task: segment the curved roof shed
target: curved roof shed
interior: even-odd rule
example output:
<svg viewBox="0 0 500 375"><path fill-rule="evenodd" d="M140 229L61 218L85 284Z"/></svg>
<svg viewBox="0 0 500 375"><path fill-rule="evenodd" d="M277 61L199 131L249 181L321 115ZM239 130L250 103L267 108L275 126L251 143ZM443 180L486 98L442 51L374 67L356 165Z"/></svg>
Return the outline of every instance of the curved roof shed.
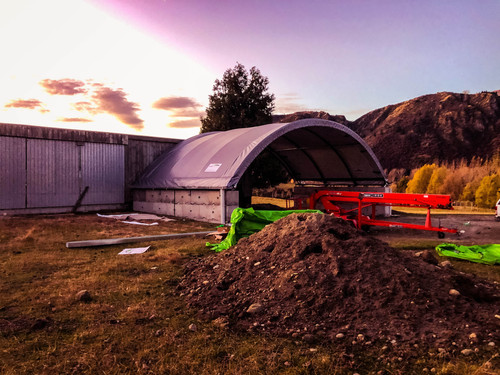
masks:
<svg viewBox="0 0 500 375"><path fill-rule="evenodd" d="M256 157L266 149L282 162L292 178L298 183L317 183L323 185L341 184L352 185L377 185L384 186L387 182L382 167L370 147L354 132L345 126L335 122L318 119L307 119L286 123L275 123L261 126L200 134L181 142L155 160L134 185L135 188L154 189L235 189L240 179Z"/></svg>

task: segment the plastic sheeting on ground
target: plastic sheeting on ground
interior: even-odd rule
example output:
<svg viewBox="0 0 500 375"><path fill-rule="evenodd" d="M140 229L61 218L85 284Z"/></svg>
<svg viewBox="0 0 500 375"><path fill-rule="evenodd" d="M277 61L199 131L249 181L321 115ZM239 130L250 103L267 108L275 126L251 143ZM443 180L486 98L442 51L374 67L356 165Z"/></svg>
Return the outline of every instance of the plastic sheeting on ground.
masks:
<svg viewBox="0 0 500 375"><path fill-rule="evenodd" d="M147 251L148 251L151 246L146 246L148 247L134 248L128 248L124 249L120 252L117 254L120 255L139 254L141 254Z"/></svg>
<svg viewBox="0 0 500 375"><path fill-rule="evenodd" d="M441 256L453 257L474 262L493 265L496 264L500 264L500 244L477 245L469 246L458 245L450 243L444 243L437 246L436 249L437 253Z"/></svg>
<svg viewBox="0 0 500 375"><path fill-rule="evenodd" d="M297 213L322 213L318 210L295 210L279 211L255 210L252 208L236 208L232 213L230 221L231 221L231 227L226 238L220 244L212 244L207 242L207 246L211 247L214 251L219 252L227 249L234 245L242 238L247 237L254 233L259 231L267 225L290 214Z"/></svg>
<svg viewBox="0 0 500 375"><path fill-rule="evenodd" d="M157 222L151 223L145 223L137 220L149 221L151 220L174 221L174 219L169 218L165 217L161 217L153 214L131 213L122 214L110 215L101 214L97 213L97 216L104 218L111 218L119 220L123 223L148 226L155 225L159 224Z"/></svg>

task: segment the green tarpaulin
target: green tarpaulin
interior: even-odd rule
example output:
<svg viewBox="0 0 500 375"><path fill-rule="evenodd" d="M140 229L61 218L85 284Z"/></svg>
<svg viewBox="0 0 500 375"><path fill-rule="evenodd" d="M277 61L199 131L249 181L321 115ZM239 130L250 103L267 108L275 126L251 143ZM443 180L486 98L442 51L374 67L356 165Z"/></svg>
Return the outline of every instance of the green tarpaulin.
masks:
<svg viewBox="0 0 500 375"><path fill-rule="evenodd" d="M226 238L221 243L215 244L207 243L207 245L217 252L225 250L236 244L241 238L250 236L252 234L259 231L267 225L292 213L322 213L318 210L295 210L279 211L255 210L252 208L236 208L232 213L230 221L231 221L231 227Z"/></svg>
<svg viewBox="0 0 500 375"><path fill-rule="evenodd" d="M448 243L444 243L437 246L436 250L439 255L444 256L453 257L474 262L482 263L491 265L496 264L500 264L500 244L479 245L465 246Z"/></svg>

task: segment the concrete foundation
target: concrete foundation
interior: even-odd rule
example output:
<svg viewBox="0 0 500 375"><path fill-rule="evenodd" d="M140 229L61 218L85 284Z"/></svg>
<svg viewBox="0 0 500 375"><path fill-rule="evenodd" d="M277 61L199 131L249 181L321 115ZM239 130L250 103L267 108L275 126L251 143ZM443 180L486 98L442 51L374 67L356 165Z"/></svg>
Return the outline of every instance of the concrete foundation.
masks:
<svg viewBox="0 0 500 375"><path fill-rule="evenodd" d="M134 211L173 216L214 223L228 223L232 212L239 205L238 190L134 190L133 195L133 207ZM221 193L225 195L223 200Z"/></svg>

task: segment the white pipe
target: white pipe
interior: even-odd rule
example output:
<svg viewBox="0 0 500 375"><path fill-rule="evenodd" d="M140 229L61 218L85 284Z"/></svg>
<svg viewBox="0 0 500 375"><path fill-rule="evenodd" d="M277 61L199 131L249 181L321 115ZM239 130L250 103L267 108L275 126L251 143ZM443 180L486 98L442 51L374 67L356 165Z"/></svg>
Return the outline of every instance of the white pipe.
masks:
<svg viewBox="0 0 500 375"><path fill-rule="evenodd" d="M205 231L203 232L177 233L171 234L135 237L108 239L93 240L79 241L67 242L66 245L67 248L91 247L98 246L103 246L120 244L140 242L149 241L153 241L192 236L204 236L214 232L212 231Z"/></svg>

